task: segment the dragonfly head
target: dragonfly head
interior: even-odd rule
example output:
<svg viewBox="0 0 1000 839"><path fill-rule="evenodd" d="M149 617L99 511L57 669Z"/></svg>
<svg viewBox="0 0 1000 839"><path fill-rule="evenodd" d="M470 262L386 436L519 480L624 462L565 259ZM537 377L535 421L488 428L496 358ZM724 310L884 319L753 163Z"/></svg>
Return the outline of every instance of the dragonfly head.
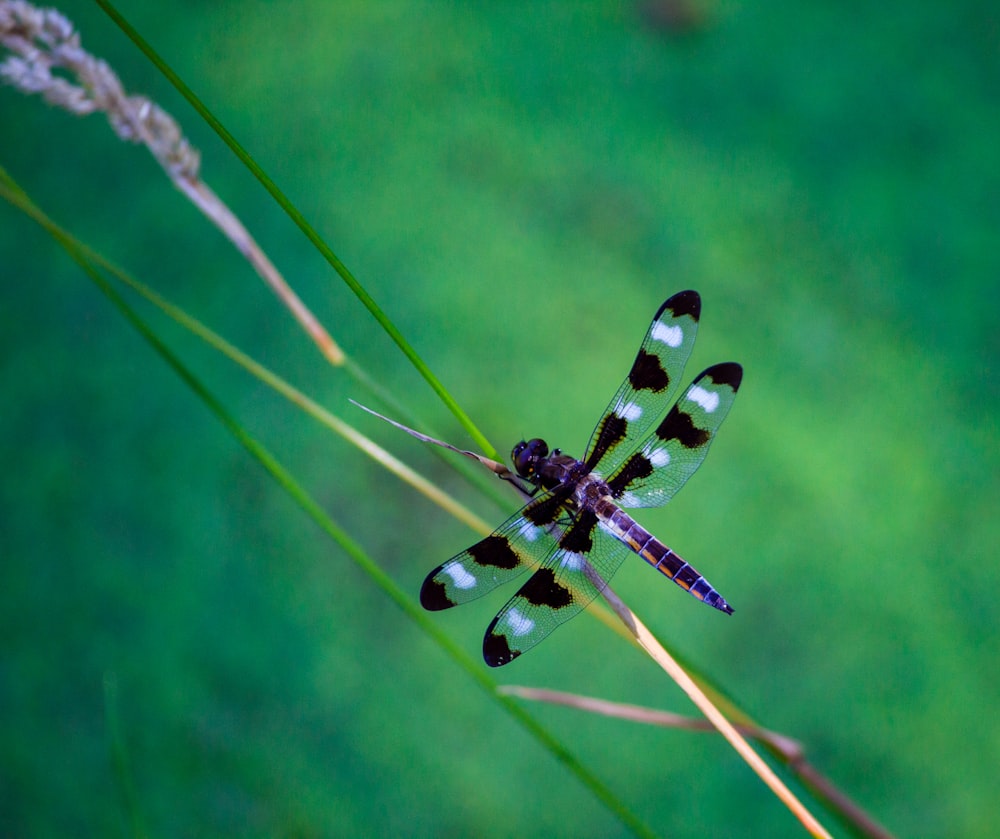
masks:
<svg viewBox="0 0 1000 839"><path fill-rule="evenodd" d="M521 441L513 449L511 454L512 462L519 476L536 484L539 480L538 471L549 454L549 450L545 441L539 438L534 438L527 441Z"/></svg>

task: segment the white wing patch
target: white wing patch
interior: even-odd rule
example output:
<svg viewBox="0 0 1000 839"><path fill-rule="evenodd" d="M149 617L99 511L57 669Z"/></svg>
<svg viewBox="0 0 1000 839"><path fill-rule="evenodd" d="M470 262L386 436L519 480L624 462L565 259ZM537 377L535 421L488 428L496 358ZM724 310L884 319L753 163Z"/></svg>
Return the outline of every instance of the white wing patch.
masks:
<svg viewBox="0 0 1000 839"><path fill-rule="evenodd" d="M524 520L517 533L529 542L534 542L538 537L539 528L535 524L528 520Z"/></svg>
<svg viewBox="0 0 1000 839"><path fill-rule="evenodd" d="M713 413L719 405L720 399L718 394L706 390L699 386L692 386L688 394L688 398L698 404L704 410L708 413Z"/></svg>
<svg viewBox="0 0 1000 839"><path fill-rule="evenodd" d="M670 453L664 448L660 448L650 445L643 449L642 453L654 468L660 468L670 464Z"/></svg>
<svg viewBox="0 0 1000 839"><path fill-rule="evenodd" d="M560 565L574 571L578 571L584 567L584 559L579 554L567 551L563 555L560 560Z"/></svg>
<svg viewBox="0 0 1000 839"><path fill-rule="evenodd" d="M464 590L472 589L476 586L477 582L475 577L459 564L457 563L451 566L446 566L441 570L450 577L457 588Z"/></svg>
<svg viewBox="0 0 1000 839"><path fill-rule="evenodd" d="M625 492L618 500L619 505L626 508L633 507L639 507L641 504L641 499L635 492ZM609 527L608 526L607 531L616 535L618 534L613 528Z"/></svg>
<svg viewBox="0 0 1000 839"><path fill-rule="evenodd" d="M532 631L535 625L535 621L522 614L518 609L512 608L507 615L507 622L513 635L518 636L522 636Z"/></svg>
<svg viewBox="0 0 1000 839"><path fill-rule="evenodd" d="M651 338L666 344L671 347L675 348L681 345L684 337L682 328L677 325L668 325L662 322L657 322L651 332Z"/></svg>
<svg viewBox="0 0 1000 839"><path fill-rule="evenodd" d="M643 414L643 410L641 406L634 402L629 402L618 406L615 412L618 416L627 421L634 421L640 418Z"/></svg>

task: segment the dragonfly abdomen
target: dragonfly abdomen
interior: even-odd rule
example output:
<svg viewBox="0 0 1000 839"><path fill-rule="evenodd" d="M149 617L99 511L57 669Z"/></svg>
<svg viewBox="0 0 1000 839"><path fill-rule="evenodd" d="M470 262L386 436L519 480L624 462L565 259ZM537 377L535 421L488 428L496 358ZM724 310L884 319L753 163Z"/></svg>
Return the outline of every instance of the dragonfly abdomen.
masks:
<svg viewBox="0 0 1000 839"><path fill-rule="evenodd" d="M596 505L595 512L607 529L655 568L698 599L728 614L733 614L733 609L709 582L693 567L672 550L653 536L608 498Z"/></svg>

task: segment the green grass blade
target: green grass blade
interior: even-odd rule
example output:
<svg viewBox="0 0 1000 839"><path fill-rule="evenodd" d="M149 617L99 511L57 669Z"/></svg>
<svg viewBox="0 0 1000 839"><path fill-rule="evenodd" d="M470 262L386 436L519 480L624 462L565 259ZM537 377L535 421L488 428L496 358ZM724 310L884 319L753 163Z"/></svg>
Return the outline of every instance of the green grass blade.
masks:
<svg viewBox="0 0 1000 839"><path fill-rule="evenodd" d="M288 198L206 106L108 0L95 0L112 20L146 56L189 103L251 172L334 269L417 370L484 453L493 459L500 460L501 456L450 394L384 312Z"/></svg>
<svg viewBox="0 0 1000 839"><path fill-rule="evenodd" d="M499 693L497 684L477 661L472 659L445 634L427 612L377 564L347 532L332 519L329 515L262 444L249 434L208 389L184 364L116 290L91 260L86 250L45 216L30 200L26 193L0 167L0 191L15 207L33 209L28 215L41 224L66 251L124 317L201 400L228 432L258 461L325 533L333 539L362 571L459 665L486 694L516 720L547 750L566 766L569 771L629 829L637 836L652 837L656 835L618 799L611 789L583 764L558 740L511 697Z"/></svg>
<svg viewBox="0 0 1000 839"><path fill-rule="evenodd" d="M118 702L118 685L117 678L113 671L105 674L103 682L105 721L114 776L117 783L123 810L131 836L135 839L145 839L149 835L145 827L129 759L127 746L121 725Z"/></svg>

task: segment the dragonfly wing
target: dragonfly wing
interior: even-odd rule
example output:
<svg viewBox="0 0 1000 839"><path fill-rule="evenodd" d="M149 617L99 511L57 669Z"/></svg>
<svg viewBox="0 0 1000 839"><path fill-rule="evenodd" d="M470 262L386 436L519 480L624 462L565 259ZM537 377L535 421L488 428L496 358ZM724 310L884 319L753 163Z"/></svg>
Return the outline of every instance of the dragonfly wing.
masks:
<svg viewBox="0 0 1000 839"><path fill-rule="evenodd" d="M559 530L553 528L565 514L566 489L561 487L530 502L489 536L434 569L425 579L420 594L421 605L428 610L438 611L476 599L520 575L529 568L540 564L557 549Z"/></svg>
<svg viewBox="0 0 1000 839"><path fill-rule="evenodd" d="M656 421L661 417L678 386L695 341L701 307L701 298L696 291L683 291L672 296L661 305L648 329L628 375L607 407L590 440L584 460L591 469L602 475L612 475Z"/></svg>
<svg viewBox="0 0 1000 839"><path fill-rule="evenodd" d="M734 401L742 379L742 369L739 364L729 362L711 366L696 378L649 437L634 451L608 480L612 494L623 507L651 507L666 504L703 462L716 433L727 415Z"/></svg>
<svg viewBox="0 0 1000 839"><path fill-rule="evenodd" d="M540 642L559 626L579 614L605 587L612 576L631 552L628 546L600 526L594 513L583 509L564 533L553 553L501 610L486 631L483 648L484 659L491 666L500 666L508 663Z"/></svg>

